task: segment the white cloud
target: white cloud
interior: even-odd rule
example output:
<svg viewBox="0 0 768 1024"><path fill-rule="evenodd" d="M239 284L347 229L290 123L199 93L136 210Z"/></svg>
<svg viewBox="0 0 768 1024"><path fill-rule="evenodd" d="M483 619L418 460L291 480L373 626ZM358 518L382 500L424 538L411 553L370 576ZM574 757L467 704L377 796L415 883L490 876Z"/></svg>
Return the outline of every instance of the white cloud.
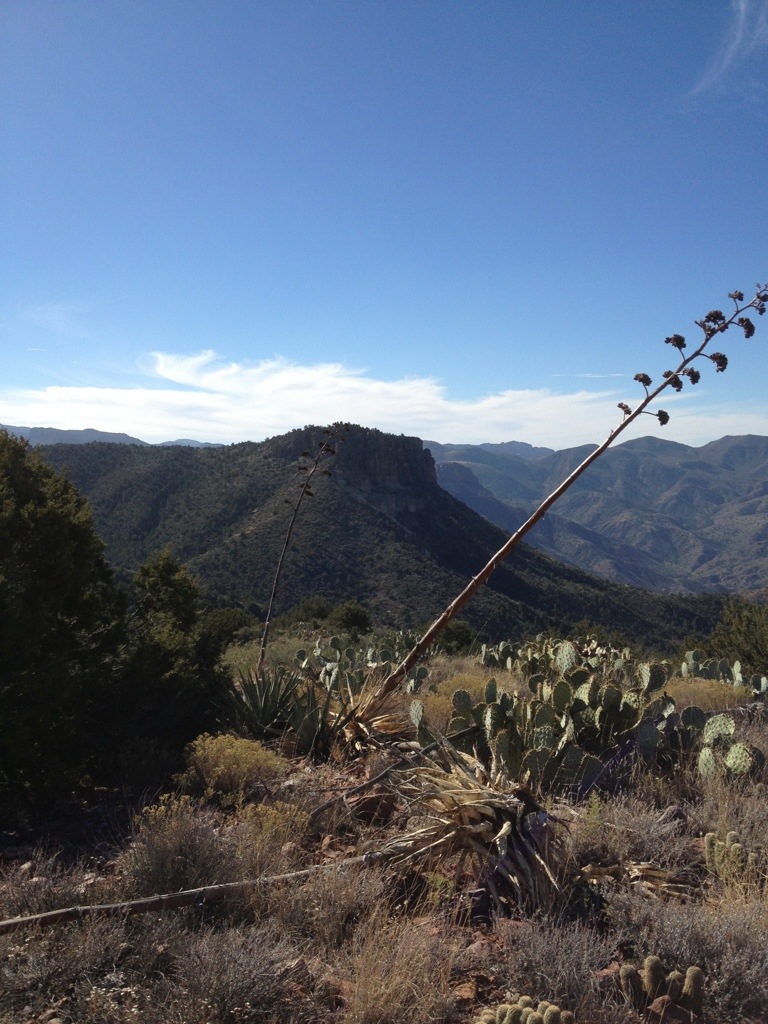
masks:
<svg viewBox="0 0 768 1024"><path fill-rule="evenodd" d="M154 354L155 387L98 387L56 386L38 390L6 391L0 398L0 422L14 425L96 429L128 433L153 443L183 437L226 443L262 439L305 425L346 421L443 442L521 441L557 448L601 441L619 420L617 400L631 400L635 393L610 390L557 393L548 389L504 390L472 400L452 400L441 383L433 378L405 378L393 381L379 380L335 362L305 366L277 358L252 365L219 362L212 350L194 355ZM728 433L768 434L768 412L714 405L702 387L694 394L669 396L664 402L673 419L665 429L649 416L627 430L626 437L653 433L682 443L700 444Z"/></svg>
<svg viewBox="0 0 768 1024"><path fill-rule="evenodd" d="M768 0L731 0L731 16L727 31L711 64L691 90L691 95L697 95L722 86L730 75L737 69L743 67L754 53L768 46Z"/></svg>

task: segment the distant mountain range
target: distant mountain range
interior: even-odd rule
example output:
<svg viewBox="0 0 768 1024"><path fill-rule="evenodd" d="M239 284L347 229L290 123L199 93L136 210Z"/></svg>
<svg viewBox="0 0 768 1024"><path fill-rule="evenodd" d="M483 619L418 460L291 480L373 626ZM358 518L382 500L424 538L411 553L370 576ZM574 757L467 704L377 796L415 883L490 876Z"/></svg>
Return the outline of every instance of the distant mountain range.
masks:
<svg viewBox="0 0 768 1024"><path fill-rule="evenodd" d="M527 537L530 543L553 556L611 580L661 591L693 592L740 591L756 593L768 589L768 436L730 436L697 448L653 437L632 440L610 449L593 464ZM594 445L559 451L517 445L450 445L424 442L436 459L438 482L454 496L505 530L514 531L549 493L585 458Z"/></svg>
<svg viewBox="0 0 768 1024"><path fill-rule="evenodd" d="M768 589L768 438L754 435L726 437L698 448L650 437L629 441L607 451L526 537L529 543L554 558L612 581L662 592L741 592L756 594ZM424 443L436 461L438 483L454 497L505 531L514 531L594 446L555 450L514 441L476 445ZM50 428L5 427L36 445L80 445L94 441L152 448L172 447L216 448L221 446L190 440L180 440L152 446L136 438L93 430L63 431Z"/></svg>
<svg viewBox="0 0 768 1024"><path fill-rule="evenodd" d="M279 592L279 610L287 610L308 594L322 594L332 603L355 597L371 610L379 624L398 628L422 626L435 618L504 542L507 534L438 485L434 459L419 440L354 426L329 465L331 477L319 477L314 495L302 507ZM216 596L252 608L265 606L291 510L302 478L296 469L302 452L315 452L322 435L320 428L305 428L257 444L248 442L219 448L163 447L113 443L50 445L42 449L45 459L68 475L89 501L109 558L121 573L134 569L150 554L169 546ZM550 628L563 632L590 621L619 631L635 643L665 649L691 634L707 635L719 617L722 598L660 595L602 580L522 545L460 614L491 639L514 638Z"/></svg>
<svg viewBox="0 0 768 1024"><path fill-rule="evenodd" d="M0 423L0 428L13 435L27 439L32 446L63 444L83 444L95 442L127 444L143 446L151 446L147 442L123 433L113 433L92 429L65 430L56 428L44 428L4 425ZM188 439L179 439L174 441L160 442L158 446L220 447L220 445Z"/></svg>

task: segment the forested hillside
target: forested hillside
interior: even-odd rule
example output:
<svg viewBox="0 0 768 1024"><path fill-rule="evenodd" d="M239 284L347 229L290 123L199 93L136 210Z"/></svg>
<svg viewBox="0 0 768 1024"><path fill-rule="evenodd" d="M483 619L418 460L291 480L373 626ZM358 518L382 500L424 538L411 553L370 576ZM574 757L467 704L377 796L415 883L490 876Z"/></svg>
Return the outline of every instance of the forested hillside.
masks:
<svg viewBox="0 0 768 1024"><path fill-rule="evenodd" d="M760 436L723 437L698 449L652 436L629 441L606 452L576 483L529 536L531 543L555 557L612 580L663 591L688 592L742 591L760 592L768 579L768 438ZM521 456L520 449L501 445L428 445L438 463L438 481L455 496L502 528L514 531L536 506L591 450L589 446L555 452L532 449Z"/></svg>
<svg viewBox="0 0 768 1024"><path fill-rule="evenodd" d="M367 607L379 624L400 628L419 625L435 617L504 540L504 533L438 486L433 459L418 440L353 426L330 466L332 476L322 478L302 510L280 588L279 611L314 593L334 602L355 598ZM315 452L323 433L308 427L258 444L247 443L216 449L160 448L102 444L46 447L40 451L53 466L63 469L88 498L111 562L126 574L153 552L168 547L187 564L216 597L255 610L266 603L289 515L301 481L297 468L303 451ZM708 633L718 617L720 601L665 598L603 581L551 560L533 549L522 546L462 614L490 637L519 635L552 627L563 630L587 621L620 631L637 642L666 647L693 633Z"/></svg>

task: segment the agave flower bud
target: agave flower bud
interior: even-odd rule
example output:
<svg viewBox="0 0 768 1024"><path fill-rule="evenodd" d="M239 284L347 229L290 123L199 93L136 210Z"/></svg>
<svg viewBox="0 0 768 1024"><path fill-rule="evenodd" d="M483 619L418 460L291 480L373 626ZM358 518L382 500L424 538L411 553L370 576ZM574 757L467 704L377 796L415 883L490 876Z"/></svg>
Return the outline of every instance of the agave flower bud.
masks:
<svg viewBox="0 0 768 1024"><path fill-rule="evenodd" d="M755 331L754 325L750 319L746 317L739 317L737 320L738 325L742 327L744 331L745 338L748 339L754 335Z"/></svg>
<svg viewBox="0 0 768 1024"><path fill-rule="evenodd" d="M684 337L678 334L674 334L666 338L665 339L665 343L673 345L676 348L682 351L686 347L686 343Z"/></svg>
<svg viewBox="0 0 768 1024"><path fill-rule="evenodd" d="M715 363L717 372L724 372L728 364L728 359L724 354L717 352L709 355L709 358Z"/></svg>

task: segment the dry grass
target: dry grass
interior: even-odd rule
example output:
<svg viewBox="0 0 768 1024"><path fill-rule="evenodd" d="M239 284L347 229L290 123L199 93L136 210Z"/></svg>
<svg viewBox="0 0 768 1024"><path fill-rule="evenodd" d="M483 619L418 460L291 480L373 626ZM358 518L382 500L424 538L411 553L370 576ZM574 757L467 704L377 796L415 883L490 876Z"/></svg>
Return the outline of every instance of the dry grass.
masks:
<svg viewBox="0 0 768 1024"><path fill-rule="evenodd" d="M346 996L345 1003L338 1019L345 1024L423 1024L427 1022L448 1022L454 1019L449 985L451 960L450 945L440 930L402 919L392 919L384 911L373 914L356 932L343 962Z"/></svg>
<svg viewBox="0 0 768 1024"><path fill-rule="evenodd" d="M5 918L69 905L103 902L324 865L329 869L271 886L256 886L221 904L153 916L94 920L0 937L0 1021L127 1022L209 1024L471 1024L482 1008L525 993L575 1011L578 1024L624 1024L628 1016L616 982L616 964L658 954L667 970L701 965L706 977L704 1024L763 1024L768 998L768 897L765 884L742 884L709 873L703 859L703 834L735 830L748 848L768 851L768 775L746 780L698 777L692 757L665 773L638 767L617 792L553 810L568 824L566 886L586 867L649 862L661 870L688 872L693 882L685 898L643 888L626 872L602 883L578 883L574 899L541 904L524 920L470 918L468 907L489 908L477 899L477 878L466 871L453 875L456 860L428 867L416 861L397 872L393 865L349 867L343 861L401 837L420 812L403 786L397 812L385 825L366 826L345 806L311 819L312 808L391 762L388 750L347 763L290 766L261 747L208 736L194 745L186 784L202 799L171 794L139 814L129 842L109 869L97 857L65 860L51 852L35 852L24 862L0 863L0 915ZM450 659L435 695L425 695L444 713L457 686L480 698L490 673L463 659ZM766 722L739 722L739 734L768 753ZM697 704L707 707L701 681L679 680L668 689L684 705L687 686ZM717 684L703 684L718 708L732 691ZM498 682L509 690L512 678L499 673ZM401 898L405 892L426 894L422 900Z"/></svg>
<svg viewBox="0 0 768 1024"><path fill-rule="evenodd" d="M619 938L640 958L651 951L659 956L667 970L695 965L702 967L706 976L705 1017L707 1021L727 1021L733 1024L761 1019L768 1005L768 949L765 938L768 933L768 905L764 898L736 899L732 893L704 902L650 902L635 892L615 893L612 902L612 912Z"/></svg>
<svg viewBox="0 0 768 1024"><path fill-rule="evenodd" d="M502 973L508 993L529 995L536 1001L545 999L575 1013L577 1020L596 1021L606 1002L598 974L611 963L614 953L614 939L604 931L576 922L545 920L540 925L521 927L517 922L499 922L497 930L503 941L504 956L497 966ZM614 1008L612 1021L617 1021Z"/></svg>
<svg viewBox="0 0 768 1024"><path fill-rule="evenodd" d="M236 880L239 868L235 845L223 830L223 819L215 812L197 806L186 796L179 797L167 796L155 805L145 808L138 817L136 838L121 860L120 865L126 890L133 896L148 896L160 893L168 893Z"/></svg>
<svg viewBox="0 0 768 1024"><path fill-rule="evenodd" d="M593 864L605 867L626 862L651 862L660 867L672 870L683 868L699 859L700 852L681 819L665 820L660 814L658 808L650 805L632 793L601 799L595 795L583 808L574 809L574 819L570 829L570 854L573 862L581 866Z"/></svg>
<svg viewBox="0 0 768 1024"><path fill-rule="evenodd" d="M719 711L745 705L755 699L753 691L745 687L735 687L712 680L679 676L674 676L666 683L665 690L675 701L678 710L693 705L700 707L706 711Z"/></svg>

